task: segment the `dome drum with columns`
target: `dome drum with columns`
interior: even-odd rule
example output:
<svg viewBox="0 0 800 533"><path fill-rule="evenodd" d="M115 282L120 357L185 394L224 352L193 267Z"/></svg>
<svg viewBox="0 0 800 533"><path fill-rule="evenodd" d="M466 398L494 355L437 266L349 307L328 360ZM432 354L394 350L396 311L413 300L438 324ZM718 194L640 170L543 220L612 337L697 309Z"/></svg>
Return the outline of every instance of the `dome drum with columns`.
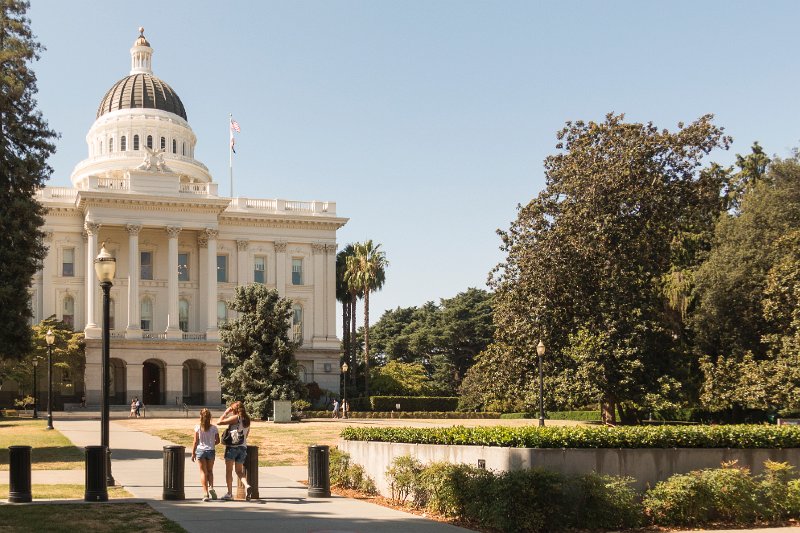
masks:
<svg viewBox="0 0 800 533"><path fill-rule="evenodd" d="M48 187L37 192L37 198L47 210L44 229L48 254L30 289L35 321L54 315L86 333L85 394L90 404L100 402L101 292L92 267L102 241L118 263L111 293L111 347L114 403L127 403L137 394L150 404L200 403L218 405L222 396L217 376L220 368L218 324L234 317L226 303L240 284L263 283L293 301L292 333L301 345L296 354L302 378L330 390L338 390L339 341L336 335L335 267L336 233L348 220L336 216L335 202L286 200L277 198L221 198L209 170L195 158L196 136L190 128L182 101L171 87L152 74L152 50L142 28L131 50L131 73L107 91L87 136L88 157L76 166L71 176L73 187ZM72 388L76 401L82 390Z"/></svg>

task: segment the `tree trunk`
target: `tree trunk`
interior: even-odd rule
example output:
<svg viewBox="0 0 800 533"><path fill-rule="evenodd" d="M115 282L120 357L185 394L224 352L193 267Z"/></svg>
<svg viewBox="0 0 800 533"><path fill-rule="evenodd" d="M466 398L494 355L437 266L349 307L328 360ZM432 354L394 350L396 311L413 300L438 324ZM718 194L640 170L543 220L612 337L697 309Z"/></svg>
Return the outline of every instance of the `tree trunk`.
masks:
<svg viewBox="0 0 800 533"><path fill-rule="evenodd" d="M357 369L358 367L356 358L357 350L356 322L357 308L357 298L355 293L352 293L351 304L351 310L350 317L351 323L350 348L351 352L349 355L351 367L352 365L351 382L353 387L353 392L357 391L356 387Z"/></svg>
<svg viewBox="0 0 800 533"><path fill-rule="evenodd" d="M369 293L370 291L368 287L365 287L364 298L364 347L365 369L365 397L369 398Z"/></svg>
<svg viewBox="0 0 800 533"><path fill-rule="evenodd" d="M605 397L601 402L601 419L603 424L612 425L616 425L616 405L615 401L611 398Z"/></svg>
<svg viewBox="0 0 800 533"><path fill-rule="evenodd" d="M350 343L350 330L349 326L350 322L350 313L351 309L350 302L342 302L342 322L343 334L342 341L343 361L348 363L349 367Z"/></svg>

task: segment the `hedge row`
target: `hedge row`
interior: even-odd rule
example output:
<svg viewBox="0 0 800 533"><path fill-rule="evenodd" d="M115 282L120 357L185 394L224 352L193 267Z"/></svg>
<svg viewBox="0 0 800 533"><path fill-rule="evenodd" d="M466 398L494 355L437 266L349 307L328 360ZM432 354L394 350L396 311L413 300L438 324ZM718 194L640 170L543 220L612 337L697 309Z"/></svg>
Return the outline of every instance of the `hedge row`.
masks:
<svg viewBox="0 0 800 533"><path fill-rule="evenodd" d="M697 526L713 523L748 526L765 521L773 522L800 517L800 482L793 467L785 463L766 461L764 474L753 476L748 469L725 463L722 467L675 475L641 495L631 487L632 479L593 473L569 475L538 468L504 472L487 471L469 465L444 463L423 464L409 456L395 458L385 473L394 502L421 508L448 517L458 517L472 524L495 531L533 532L577 529L628 529L644 525L667 526Z"/></svg>
<svg viewBox="0 0 800 533"><path fill-rule="evenodd" d="M422 397L400 396L372 396L369 398L371 410L376 411L430 411L435 412L452 411L456 411L458 404L458 397ZM400 405L399 410L396 405Z"/></svg>
<svg viewBox="0 0 800 533"><path fill-rule="evenodd" d="M596 426L546 427L481 427L469 428L461 426L446 428L345 428L341 434L344 440L454 445L474 445L527 448L786 448L800 448L800 426L773 426L729 425L725 426L634 426L612 427Z"/></svg>
<svg viewBox="0 0 800 533"><path fill-rule="evenodd" d="M348 418L358 419L371 418L391 418L414 419L497 419L501 417L500 413L480 412L441 412L419 411L396 411L390 412L352 411L348 413ZM305 418L332 418L332 411L307 411L302 412Z"/></svg>
<svg viewBox="0 0 800 533"><path fill-rule="evenodd" d="M576 411L550 411L545 413L545 418L553 420L591 421L597 421L601 420L601 416L600 411L590 410L578 410ZM500 416L501 419L539 419L539 413L525 412L527 413L505 413Z"/></svg>

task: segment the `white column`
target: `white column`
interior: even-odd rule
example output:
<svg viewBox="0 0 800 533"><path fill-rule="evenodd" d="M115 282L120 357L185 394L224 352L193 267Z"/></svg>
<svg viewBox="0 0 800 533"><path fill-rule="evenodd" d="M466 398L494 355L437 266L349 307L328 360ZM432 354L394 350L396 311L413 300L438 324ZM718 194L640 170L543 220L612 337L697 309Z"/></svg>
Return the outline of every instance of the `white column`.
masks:
<svg viewBox="0 0 800 533"><path fill-rule="evenodd" d="M142 228L140 224L127 224L126 228L129 234L128 297L128 321L126 329L126 339L141 338L140 306L139 297L139 266L140 256L138 246L138 236ZM137 387L141 388L141 376L139 376L139 382Z"/></svg>
<svg viewBox="0 0 800 533"><path fill-rule="evenodd" d="M276 259L275 269L276 275L276 288L280 297L285 297L286 293L286 255L287 241L275 241L274 246L276 254L275 253Z"/></svg>
<svg viewBox="0 0 800 533"><path fill-rule="evenodd" d="M337 244L328 244L326 247L326 281L324 297L326 312L326 318L325 325L326 337L330 340L338 342L336 331L337 322L336 309L336 260Z"/></svg>
<svg viewBox="0 0 800 533"><path fill-rule="evenodd" d="M169 226L165 228L169 238L168 241L168 304L167 339L179 339L183 337L179 327L178 306L179 289L178 284L178 237L182 227L174 226Z"/></svg>
<svg viewBox="0 0 800 533"><path fill-rule="evenodd" d="M101 330L95 321L95 306L97 287L99 283L94 270L94 261L98 253L97 248L97 241L99 230L102 224L86 221L84 227L88 235L86 263L86 276L85 281L87 298L86 303L86 315L85 338L100 338Z"/></svg>
<svg viewBox="0 0 800 533"><path fill-rule="evenodd" d="M203 283L205 283L208 275L208 259L207 254L208 238L204 230L197 236L198 246L198 265L199 263L198 280L200 289L198 292L198 301L196 307L197 311L195 311L197 318L197 331L204 331L208 328L207 320L207 316L203 316L203 309L208 309L207 296Z"/></svg>
<svg viewBox="0 0 800 533"><path fill-rule="evenodd" d="M207 284L206 288L207 308L207 340L219 340L219 333L217 327L217 271L216 267L217 263L217 240L218 230L210 229L206 229L207 243L207 273L206 280Z"/></svg>
<svg viewBox="0 0 800 533"><path fill-rule="evenodd" d="M325 244L321 243L312 243L313 265L313 339L325 338L324 322L325 308L324 296L325 292Z"/></svg>
<svg viewBox="0 0 800 533"><path fill-rule="evenodd" d="M165 373L166 383L164 388L166 397L165 400L167 405L181 405L183 402L183 363L179 364L167 364Z"/></svg>
<svg viewBox="0 0 800 533"><path fill-rule="evenodd" d="M42 267L42 288L40 295L41 306L39 308L41 320L57 313L55 302L55 294L53 280L57 259L57 250L53 245L53 231L45 231L44 243L48 248L47 254L43 260Z"/></svg>
<svg viewBox="0 0 800 533"><path fill-rule="evenodd" d="M251 283L250 276L248 270L249 261L248 260L248 253L247 253L249 242L248 240L236 240L238 252L237 259L237 285L242 286Z"/></svg>

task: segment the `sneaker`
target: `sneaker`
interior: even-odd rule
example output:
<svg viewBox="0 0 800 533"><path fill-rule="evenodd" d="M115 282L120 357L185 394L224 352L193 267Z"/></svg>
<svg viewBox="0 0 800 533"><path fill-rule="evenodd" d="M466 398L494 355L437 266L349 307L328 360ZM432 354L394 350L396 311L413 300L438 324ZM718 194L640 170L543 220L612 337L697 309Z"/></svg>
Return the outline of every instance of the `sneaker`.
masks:
<svg viewBox="0 0 800 533"><path fill-rule="evenodd" d="M209 490L209 493L212 500L217 500L217 494L216 492L213 488Z"/></svg>
<svg viewBox="0 0 800 533"><path fill-rule="evenodd" d="M248 485L246 488L246 500L249 501L251 500L252 496L253 490L252 486Z"/></svg>
<svg viewBox="0 0 800 533"><path fill-rule="evenodd" d="M223 495L221 499L226 501L231 500L233 499L231 494L229 493L225 493L227 494Z"/></svg>
<svg viewBox="0 0 800 533"><path fill-rule="evenodd" d="M208 495L204 495L206 496L203 496L202 500L203 502L207 502L210 501Z"/></svg>

